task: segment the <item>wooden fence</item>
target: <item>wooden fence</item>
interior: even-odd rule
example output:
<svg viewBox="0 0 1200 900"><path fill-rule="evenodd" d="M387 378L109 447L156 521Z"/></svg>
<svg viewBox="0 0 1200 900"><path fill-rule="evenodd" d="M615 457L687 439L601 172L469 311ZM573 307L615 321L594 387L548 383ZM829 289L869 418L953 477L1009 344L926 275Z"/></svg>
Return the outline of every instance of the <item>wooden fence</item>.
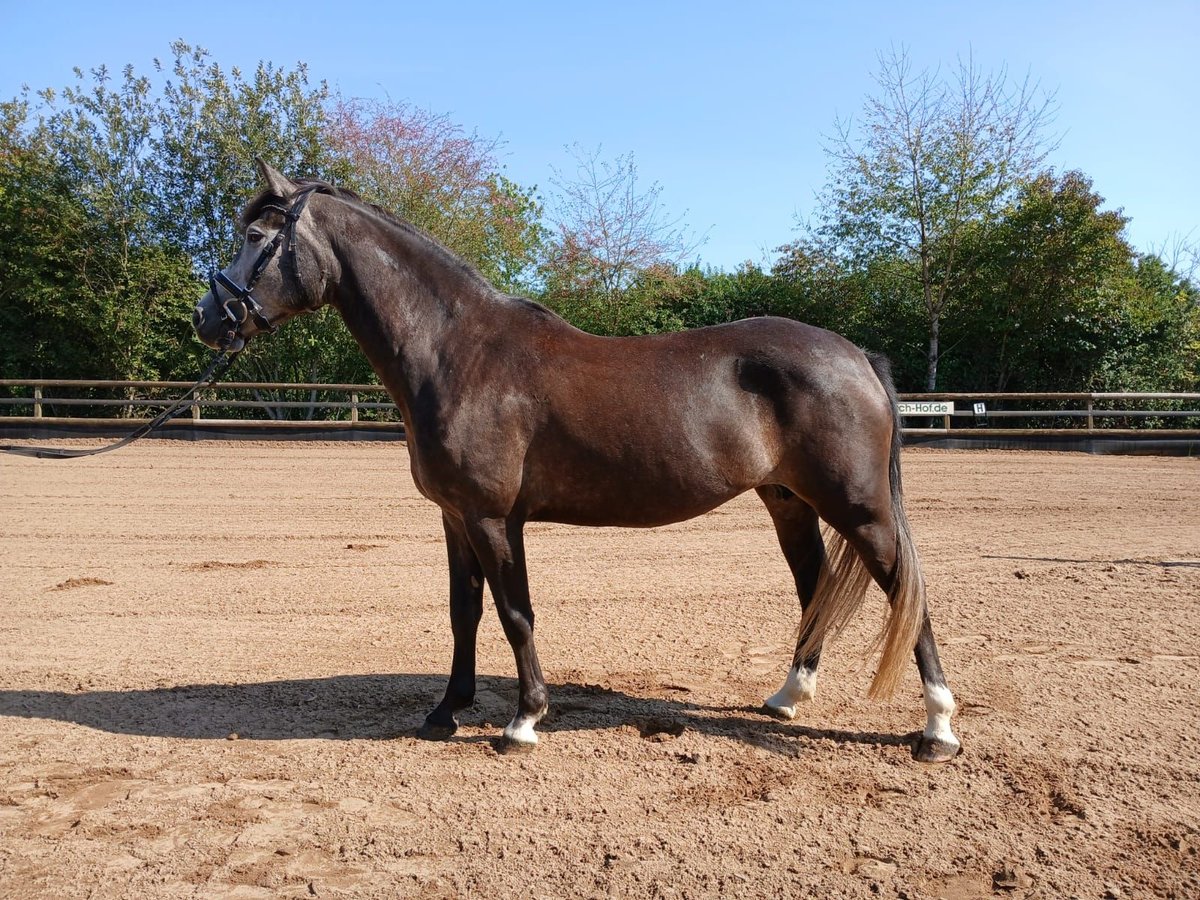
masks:
<svg viewBox="0 0 1200 900"><path fill-rule="evenodd" d="M1008 436L1039 435L1153 436L1200 438L1200 393L924 393L902 395L902 400L928 409L935 403L952 404L952 411L905 414L905 434L982 435ZM171 421L170 425L225 425L268 433L299 429L402 430L400 415L381 385L352 384L225 382L206 389L191 402L189 411ZM131 425L146 421L192 386L186 382L0 379L0 424L8 428L45 425Z"/></svg>
<svg viewBox="0 0 1200 900"><path fill-rule="evenodd" d="M207 388L192 399L187 410L169 422L167 426L224 425L265 432L303 429L340 428L402 430L402 422L398 410L382 386L365 384L225 382ZM36 379L18 380L0 380L0 423L10 426L122 424L137 425L171 404L193 385L185 382Z"/></svg>
<svg viewBox="0 0 1200 900"><path fill-rule="evenodd" d="M950 403L953 412L936 414L904 414L905 434L959 434L1007 436L1015 437L1033 435L1058 436L1092 435L1118 437L1151 434L1161 437L1200 438L1200 393L1064 392L1025 393L1002 393L994 392L960 393L940 392L902 395L901 400L914 404Z"/></svg>

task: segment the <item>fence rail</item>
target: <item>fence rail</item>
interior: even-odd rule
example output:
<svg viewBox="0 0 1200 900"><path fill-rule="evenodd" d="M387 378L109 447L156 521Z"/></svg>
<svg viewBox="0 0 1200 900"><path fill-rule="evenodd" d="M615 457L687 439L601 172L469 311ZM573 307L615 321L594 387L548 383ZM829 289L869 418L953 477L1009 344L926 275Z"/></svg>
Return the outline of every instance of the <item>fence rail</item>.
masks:
<svg viewBox="0 0 1200 900"><path fill-rule="evenodd" d="M1200 437L1200 393L1164 392L981 392L977 393L936 392L900 395L902 400L926 404L943 401L953 405L953 412L938 415L920 414L903 415L906 434L993 434L997 436L1040 434L1048 436L1091 434L1102 436L1135 436L1148 433L1160 436ZM992 424L992 419L1018 423L1005 427ZM924 426L914 426L913 421L924 421Z"/></svg>
<svg viewBox="0 0 1200 900"><path fill-rule="evenodd" d="M313 427L400 425L399 413L382 386L365 384L226 382L208 387L190 401L188 421L254 427L288 429L301 425ZM0 424L80 424L116 421L132 425L149 420L151 415L139 415L171 405L178 395L193 385L186 382L156 381L53 379L0 379ZM66 409L89 413L85 415L62 415ZM307 399L287 399L307 393ZM255 410L261 415L244 415ZM237 397L250 393L254 398ZM214 417L212 411L226 413ZM345 399L324 399L339 396ZM363 399L378 396L383 399Z"/></svg>
<svg viewBox="0 0 1200 900"><path fill-rule="evenodd" d="M921 403L944 402L954 405L951 413L904 415L906 434L1081 435L1124 436L1148 434L1200 438L1200 393L1049 392L1045 393L938 393L902 394L901 400ZM209 387L194 399L181 424L237 425L266 431L329 427L401 428L400 414L381 385L359 384L227 382ZM104 422L134 425L145 421L192 385L185 382L139 381L102 381L67 379L0 379L0 425L97 424Z"/></svg>

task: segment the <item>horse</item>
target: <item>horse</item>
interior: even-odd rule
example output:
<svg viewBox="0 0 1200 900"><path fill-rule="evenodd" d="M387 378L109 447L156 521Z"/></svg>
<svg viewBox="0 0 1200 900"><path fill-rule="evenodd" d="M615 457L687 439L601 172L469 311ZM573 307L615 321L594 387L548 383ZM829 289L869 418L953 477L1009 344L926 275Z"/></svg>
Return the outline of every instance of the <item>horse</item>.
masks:
<svg viewBox="0 0 1200 900"><path fill-rule="evenodd" d="M814 694L821 647L859 608L872 578L890 602L870 696L890 697L911 654L915 654L927 713L926 729L912 746L915 759L945 763L962 749L950 725L955 706L933 638L920 564L903 505L896 393L887 362L829 331L784 318L761 317L680 332L628 337L595 336L577 329L540 303L496 291L478 272L423 231L348 191L315 179L292 180L258 159L263 188L241 215L242 244L234 261L214 275L194 310L193 326L203 344L238 352L255 336L328 303L339 312L403 416L412 477L417 490L441 509L449 567L449 615L454 647L447 689L418 732L419 738L447 740L458 728L457 713L473 704L476 684L476 639L486 581L516 662L520 699L502 740L519 749L533 746L550 698L537 656L523 537L524 524L536 520L586 526L656 527L696 517L753 488L766 506L802 607L795 653L782 688L765 701L765 712L789 721Z"/></svg>

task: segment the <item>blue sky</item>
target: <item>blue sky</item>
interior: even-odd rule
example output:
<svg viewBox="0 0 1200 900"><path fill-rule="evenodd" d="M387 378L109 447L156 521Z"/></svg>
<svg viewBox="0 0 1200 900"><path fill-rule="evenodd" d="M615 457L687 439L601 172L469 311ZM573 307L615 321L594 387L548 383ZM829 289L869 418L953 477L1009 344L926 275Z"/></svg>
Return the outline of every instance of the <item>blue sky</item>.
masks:
<svg viewBox="0 0 1200 900"><path fill-rule="evenodd" d="M905 44L918 67L948 66L970 52L983 68L1030 76L1058 97L1054 132L1062 141L1050 161L1058 168L1078 168L1093 178L1097 191L1132 218L1128 236L1140 250L1154 250L1181 239L1200 244L1200 77L1196 69L1200 1L1149 0L1145 2L833 3L630 2L374 3L351 0L330 4L293 0L285 4L0 1L0 96L72 82L71 67L132 65L148 75L176 37L206 48L223 67L251 67L263 58L288 68L303 60L314 80L324 80L346 96L388 97L447 114L466 129L503 140L502 157L508 176L525 185L548 186L552 166L567 167L566 145L602 146L605 157L632 152L644 182L659 181L668 208L709 239L696 253L704 263L724 268L771 259L772 249L794 237L796 217L811 212L827 166L820 144L837 116L854 115L870 91L879 51Z"/></svg>

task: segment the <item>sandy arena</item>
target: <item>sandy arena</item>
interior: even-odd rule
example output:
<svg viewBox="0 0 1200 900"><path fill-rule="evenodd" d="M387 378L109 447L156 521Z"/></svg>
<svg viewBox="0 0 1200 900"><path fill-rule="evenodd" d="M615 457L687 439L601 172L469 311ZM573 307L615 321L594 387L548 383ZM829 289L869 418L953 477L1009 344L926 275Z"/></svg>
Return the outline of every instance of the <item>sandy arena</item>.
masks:
<svg viewBox="0 0 1200 900"><path fill-rule="evenodd" d="M915 667L892 702L865 699L872 668L861 659L885 605L874 588L855 627L825 653L817 698L790 724L763 716L759 704L780 685L789 662L799 608L765 511L752 493L691 523L647 531L532 525L526 530L539 648L552 708L533 753L500 753L496 737L515 709L514 661L489 602L480 633L480 694L451 743L421 743L413 734L446 685L451 646L439 512L412 488L403 445L147 441L110 455L68 462L0 458L0 897L903 897L1200 897L1200 461L1039 453L905 451L907 503L926 572L936 633L960 710L954 721L965 752L947 766L912 762L908 743L925 719Z"/></svg>

